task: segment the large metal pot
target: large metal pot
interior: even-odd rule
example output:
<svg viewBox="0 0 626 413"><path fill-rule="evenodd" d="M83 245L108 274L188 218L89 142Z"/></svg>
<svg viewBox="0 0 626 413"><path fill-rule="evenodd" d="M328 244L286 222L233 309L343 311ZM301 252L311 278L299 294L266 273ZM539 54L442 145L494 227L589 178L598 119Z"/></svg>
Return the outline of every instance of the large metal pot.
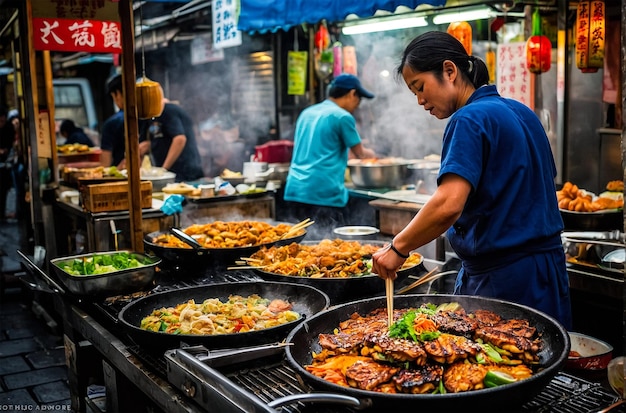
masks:
<svg viewBox="0 0 626 413"><path fill-rule="evenodd" d="M398 188L405 184L410 180L412 173L408 167L414 162L400 159L387 162L380 160L376 162L365 162L361 160L352 160L348 162L348 167L351 179L356 188Z"/></svg>
<svg viewBox="0 0 626 413"><path fill-rule="evenodd" d="M349 395L361 400L370 400L373 404L373 411L416 411L448 411L452 412L467 411L510 411L518 409L523 403L530 400L542 390L560 370L566 361L570 347L570 340L567 332L556 320L532 308L504 301L479 297L446 295L418 295L396 296L394 300L395 308L416 307L425 303L440 304L450 302L457 302L469 312L480 309L493 311L505 318L520 318L528 320L536 328L543 342L543 348L539 354L539 370L530 378L502 386L459 393L435 394L389 394L344 387L319 378L308 372L304 367L312 362L312 351L320 352L318 337L320 333L332 333L339 323L350 318L354 313L365 315L376 309L386 307L386 299L382 297L353 302L333 307L312 317L296 327L287 337L287 341L294 344L286 348L287 360L300 377L317 389Z"/></svg>
<svg viewBox="0 0 626 413"><path fill-rule="evenodd" d="M146 296L127 304L118 315L118 321L128 334L138 343L153 349L178 348L183 343L192 345L197 344L203 345L209 349L224 348L234 348L282 341L291 329L304 320L327 308L330 302L328 296L319 290L309 286L297 284L269 282L252 282L223 283L206 285L167 291ZM234 294L244 296L255 294L267 299L281 299L292 303L293 309L301 315L300 319L274 327L263 330L240 333L213 335L170 334L166 333L143 330L139 327L142 319L150 314L153 310L163 307L172 307L193 299L198 303L210 298L217 298L223 301L227 300L229 296Z"/></svg>

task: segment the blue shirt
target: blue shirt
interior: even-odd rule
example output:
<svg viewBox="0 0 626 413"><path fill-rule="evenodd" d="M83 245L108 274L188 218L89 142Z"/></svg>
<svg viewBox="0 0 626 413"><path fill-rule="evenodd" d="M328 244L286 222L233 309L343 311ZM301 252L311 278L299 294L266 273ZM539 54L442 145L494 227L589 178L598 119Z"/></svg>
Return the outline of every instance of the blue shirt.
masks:
<svg viewBox="0 0 626 413"><path fill-rule="evenodd" d="M361 139L357 131L355 118L346 110L340 107L330 99L324 101L306 108L297 119L294 140L294 148L290 167L285 186L284 199L301 203L333 207L343 207L347 204L349 195L344 183L345 173L347 165L349 148L361 143Z"/></svg>
<svg viewBox="0 0 626 413"><path fill-rule="evenodd" d="M559 212L554 181L556 169L548 139L541 124L533 111L518 101L501 97L493 85L480 87L470 98L466 105L453 114L445 129L439 180L444 174L451 173L464 177L473 187L461 217L448 232L449 241L461 259L470 261L488 256L491 261L495 255L513 251L520 252L546 248L539 242L550 238L550 246L560 245L559 235L563 228L563 222Z"/></svg>

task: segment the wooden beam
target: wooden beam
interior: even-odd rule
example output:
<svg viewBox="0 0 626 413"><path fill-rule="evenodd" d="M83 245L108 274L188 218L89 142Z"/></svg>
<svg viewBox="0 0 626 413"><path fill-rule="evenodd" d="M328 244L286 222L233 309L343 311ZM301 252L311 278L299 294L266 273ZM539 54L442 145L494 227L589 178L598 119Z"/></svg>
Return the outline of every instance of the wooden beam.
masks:
<svg viewBox="0 0 626 413"><path fill-rule="evenodd" d="M134 26L132 0L120 0L118 7L121 25L122 60L122 77L124 101L124 125L126 156L126 162L128 174L129 190L129 211L131 247L133 251L144 252L143 240L140 183L140 171L138 138L139 134L138 127L138 117L135 86L136 78Z"/></svg>

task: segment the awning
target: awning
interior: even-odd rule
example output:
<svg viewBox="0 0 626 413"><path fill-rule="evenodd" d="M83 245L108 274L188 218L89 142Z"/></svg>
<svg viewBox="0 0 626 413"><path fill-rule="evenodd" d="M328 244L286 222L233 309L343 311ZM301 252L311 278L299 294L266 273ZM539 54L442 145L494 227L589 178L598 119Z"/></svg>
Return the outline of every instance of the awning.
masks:
<svg viewBox="0 0 626 413"><path fill-rule="evenodd" d="M379 10L393 12L400 6L414 9L421 5L429 5L434 7L445 6L446 0L318 0L314 1L308 0L240 0L240 12L238 24L238 29L249 33L258 32L262 33L270 31L275 32L280 29L288 30L292 27L303 23L316 24L323 20L330 22L344 21L349 14L354 14L362 18L372 17Z"/></svg>

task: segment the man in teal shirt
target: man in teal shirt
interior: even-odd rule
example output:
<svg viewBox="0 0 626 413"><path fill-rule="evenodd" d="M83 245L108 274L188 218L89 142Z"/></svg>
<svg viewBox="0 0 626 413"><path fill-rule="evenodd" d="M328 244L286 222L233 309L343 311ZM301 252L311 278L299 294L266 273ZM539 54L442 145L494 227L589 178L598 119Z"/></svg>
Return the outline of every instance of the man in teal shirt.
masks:
<svg viewBox="0 0 626 413"><path fill-rule="evenodd" d="M344 183L345 172L350 151L353 157L361 159L375 156L373 151L364 147L356 127L356 121L352 114L358 107L362 98L374 98L372 93L363 88L358 78L350 74L341 74L331 82L327 99L304 110L297 119L294 138L294 149L285 189L284 198L293 218L300 220L310 218L316 222L316 228L330 228L344 225L349 195Z"/></svg>

